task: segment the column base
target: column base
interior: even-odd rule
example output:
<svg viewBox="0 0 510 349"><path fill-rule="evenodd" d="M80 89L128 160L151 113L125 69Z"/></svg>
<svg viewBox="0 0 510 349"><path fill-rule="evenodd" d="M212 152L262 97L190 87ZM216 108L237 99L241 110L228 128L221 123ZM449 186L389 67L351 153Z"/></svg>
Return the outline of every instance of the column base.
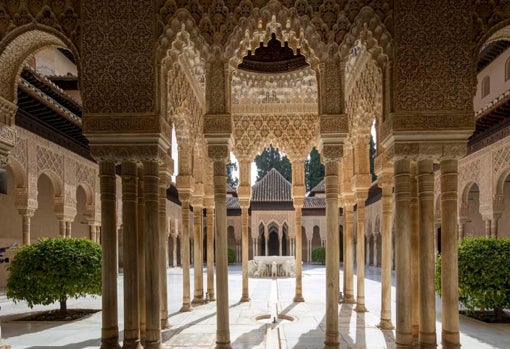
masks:
<svg viewBox="0 0 510 349"><path fill-rule="evenodd" d="M338 349L339 347L339 342L338 340L328 341L327 339L324 343L324 349Z"/></svg>
<svg viewBox="0 0 510 349"><path fill-rule="evenodd" d="M145 342L144 345L144 349L162 349L162 346L160 341L156 341L158 342Z"/></svg>
<svg viewBox="0 0 510 349"><path fill-rule="evenodd" d="M136 340L138 341L124 341L123 344L122 349L142 349L142 346L140 340ZM1 346L0 348L1 349Z"/></svg>
<svg viewBox="0 0 510 349"><path fill-rule="evenodd" d="M101 341L101 345L100 349L119 349L121 348L117 338L113 339L109 338L111 339L104 339Z"/></svg>
<svg viewBox="0 0 510 349"><path fill-rule="evenodd" d="M170 328L170 323L169 325L168 319L161 319L161 329L164 330L162 329L166 329Z"/></svg>
<svg viewBox="0 0 510 349"><path fill-rule="evenodd" d="M216 344L215 349L232 349L230 342L224 343L216 342Z"/></svg>
<svg viewBox="0 0 510 349"><path fill-rule="evenodd" d="M445 349L457 349L461 348L461 345L460 344L456 344L444 343L443 341L442 346L442 348Z"/></svg>
<svg viewBox="0 0 510 349"><path fill-rule="evenodd" d="M377 326L379 329L384 330L391 330L395 329L394 325L392 324L391 320L387 320L381 319L379 324Z"/></svg>
<svg viewBox="0 0 510 349"><path fill-rule="evenodd" d="M356 303L355 299L353 295L347 295L347 293L344 297L343 302L345 304L354 304Z"/></svg>
<svg viewBox="0 0 510 349"><path fill-rule="evenodd" d="M180 310L178 311L183 312L187 312L191 311L191 305L189 304L183 304Z"/></svg>
<svg viewBox="0 0 510 349"><path fill-rule="evenodd" d="M437 344L432 344L424 343L420 342L419 344L419 348L422 349L435 349L437 348Z"/></svg>
<svg viewBox="0 0 510 349"><path fill-rule="evenodd" d="M303 296L301 295L295 295L294 299L293 297L293 302L303 302L305 301Z"/></svg>
<svg viewBox="0 0 510 349"><path fill-rule="evenodd" d="M354 310L354 311L359 313L368 312L368 311L364 304L357 304Z"/></svg>
<svg viewBox="0 0 510 349"><path fill-rule="evenodd" d="M205 303L205 301L201 296L200 298L196 297L192 300L191 304L194 305L201 305Z"/></svg>
<svg viewBox="0 0 510 349"><path fill-rule="evenodd" d="M250 297L246 295L243 295L240 300L240 302L248 302L250 301Z"/></svg>

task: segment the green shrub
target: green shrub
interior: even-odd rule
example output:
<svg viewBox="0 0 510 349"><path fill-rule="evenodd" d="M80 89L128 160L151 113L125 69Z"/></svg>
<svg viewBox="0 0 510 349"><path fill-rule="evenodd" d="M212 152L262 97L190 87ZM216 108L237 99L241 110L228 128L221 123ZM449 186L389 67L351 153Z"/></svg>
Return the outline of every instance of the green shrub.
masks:
<svg viewBox="0 0 510 349"><path fill-rule="evenodd" d="M228 248L228 263L230 264L235 263L235 253L233 249L232 248Z"/></svg>
<svg viewBox="0 0 510 349"><path fill-rule="evenodd" d="M63 313L67 308L66 300L71 297L76 298L90 294L101 295L101 248L99 244L85 239L57 238L55 239L43 239L32 245L24 246L18 250L8 268L10 274L7 281L7 297L16 301L25 300L30 308L37 304L47 305L60 301L60 309Z"/></svg>
<svg viewBox="0 0 510 349"><path fill-rule="evenodd" d="M458 256L459 290L459 301L466 307L468 312L471 313L476 309L493 310L497 319L500 319L503 314L503 309L510 308L510 239L478 238L471 237L463 239L459 244ZM436 289L441 295L441 257L436 262L436 270L435 281Z"/></svg>
<svg viewBox="0 0 510 349"><path fill-rule="evenodd" d="M318 247L312 251L312 261L317 262L319 262L324 265L325 261L325 257L326 251L324 247Z"/></svg>

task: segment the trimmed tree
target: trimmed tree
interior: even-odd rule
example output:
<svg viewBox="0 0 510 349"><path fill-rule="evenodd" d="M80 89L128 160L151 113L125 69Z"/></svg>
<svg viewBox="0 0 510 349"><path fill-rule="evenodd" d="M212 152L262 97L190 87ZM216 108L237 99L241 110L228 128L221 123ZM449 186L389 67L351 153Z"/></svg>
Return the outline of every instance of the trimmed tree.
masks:
<svg viewBox="0 0 510 349"><path fill-rule="evenodd" d="M235 263L235 253L233 249L232 248L228 248L227 250L228 256L228 264L232 264Z"/></svg>
<svg viewBox="0 0 510 349"><path fill-rule="evenodd" d="M67 298L78 298L88 294L101 295L101 248L99 244L86 239L62 238L55 239L43 239L34 244L21 247L17 252L8 268L10 274L7 281L7 297L16 301L26 301L31 308L37 304L48 305L60 301L60 311L64 313L67 309Z"/></svg>
<svg viewBox="0 0 510 349"><path fill-rule="evenodd" d="M493 310L496 320L501 320L503 316L503 309L510 308L510 239L499 239L480 237L470 237L462 240L459 244L458 254L459 294L459 300L467 309L468 313L473 313L476 309L489 310ZM441 258L438 258L436 265L435 286L439 294L441 294Z"/></svg>
<svg viewBox="0 0 510 349"><path fill-rule="evenodd" d="M315 187L319 183L324 179L325 171L324 165L321 162L319 153L314 146L310 154L309 158L305 162L305 173L306 191L309 191Z"/></svg>
<svg viewBox="0 0 510 349"><path fill-rule="evenodd" d="M312 261L317 262L319 262L324 265L325 261L326 250L325 247L318 247L312 251Z"/></svg>
<svg viewBox="0 0 510 349"><path fill-rule="evenodd" d="M255 157L255 161L257 169L257 182L261 179L274 167L284 178L290 182L292 181L292 171L291 164L288 158L280 153L279 150L274 148L271 144L270 147L266 149L260 154Z"/></svg>

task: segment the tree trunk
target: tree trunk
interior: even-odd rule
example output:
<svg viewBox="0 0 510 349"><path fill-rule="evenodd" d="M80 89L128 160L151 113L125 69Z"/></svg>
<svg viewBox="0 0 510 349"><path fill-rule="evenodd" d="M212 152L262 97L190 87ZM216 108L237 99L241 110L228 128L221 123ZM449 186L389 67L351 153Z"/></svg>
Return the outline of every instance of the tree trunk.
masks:
<svg viewBox="0 0 510 349"><path fill-rule="evenodd" d="M65 313L67 310L67 305L66 303L67 299L65 298L60 300L60 311L61 313Z"/></svg>
<svg viewBox="0 0 510 349"><path fill-rule="evenodd" d="M495 320L496 322L500 322L504 319L503 318L504 313L502 309L496 309L498 308L494 309L494 314Z"/></svg>

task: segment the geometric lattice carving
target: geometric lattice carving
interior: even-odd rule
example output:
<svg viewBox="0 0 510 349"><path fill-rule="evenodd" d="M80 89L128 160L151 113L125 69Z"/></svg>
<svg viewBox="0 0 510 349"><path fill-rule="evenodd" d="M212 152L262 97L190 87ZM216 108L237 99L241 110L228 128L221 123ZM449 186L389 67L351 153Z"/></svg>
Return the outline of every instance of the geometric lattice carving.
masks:
<svg viewBox="0 0 510 349"><path fill-rule="evenodd" d="M90 185L91 189L94 190L95 186L96 171L92 168L78 163L76 171L76 183L78 184L82 183L86 183Z"/></svg>
<svg viewBox="0 0 510 349"><path fill-rule="evenodd" d="M27 140L23 138L17 137L16 138L15 145L11 153L12 156L19 161L19 162L26 170L27 166Z"/></svg>
<svg viewBox="0 0 510 349"><path fill-rule="evenodd" d="M493 168L494 174L497 174L502 170L507 167L510 162L510 146L506 146L508 147L501 148L494 152L493 157Z"/></svg>
<svg viewBox="0 0 510 349"><path fill-rule="evenodd" d="M37 174L44 170L51 170L58 175L62 175L64 171L63 170L64 166L63 155L55 153L43 147L37 146Z"/></svg>
<svg viewBox="0 0 510 349"><path fill-rule="evenodd" d="M464 184L470 182L474 182L478 184L479 185L480 162L479 158L478 160L465 164L463 164L462 168L459 168L460 177L459 180L459 184Z"/></svg>

